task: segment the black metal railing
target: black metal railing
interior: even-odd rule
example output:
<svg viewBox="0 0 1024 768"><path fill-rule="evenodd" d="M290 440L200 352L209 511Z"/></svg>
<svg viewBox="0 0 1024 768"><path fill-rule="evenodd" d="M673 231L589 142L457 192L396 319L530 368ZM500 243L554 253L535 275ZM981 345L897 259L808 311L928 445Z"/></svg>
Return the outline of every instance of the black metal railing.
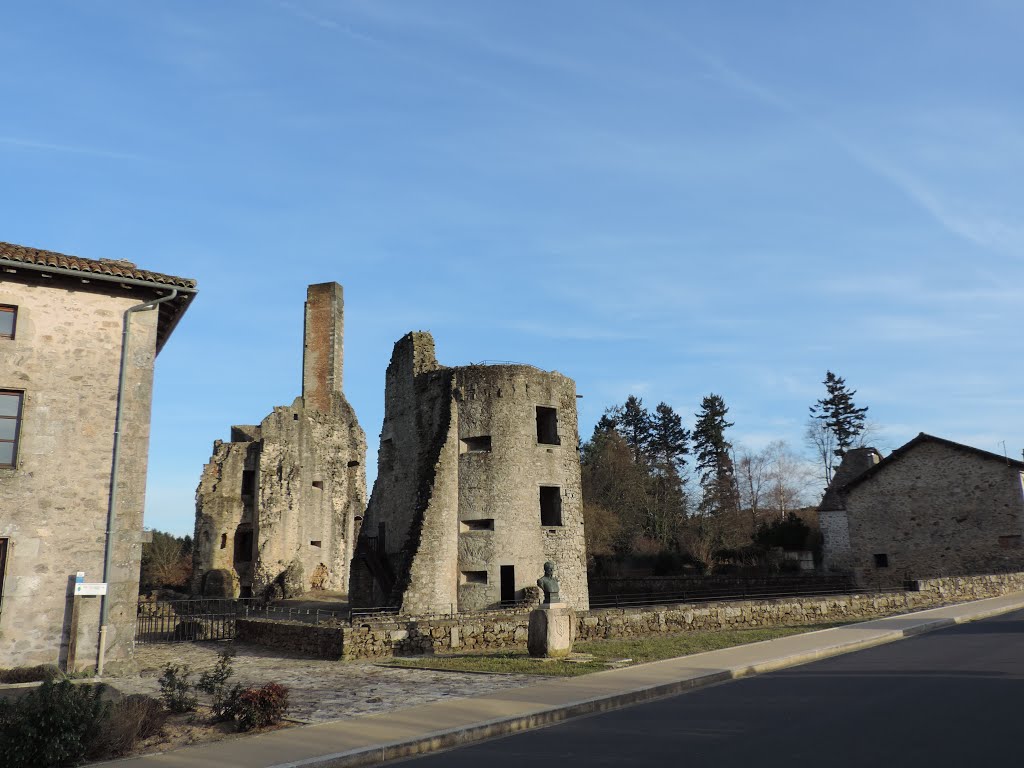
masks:
<svg viewBox="0 0 1024 768"><path fill-rule="evenodd" d="M199 640L229 640L235 637L235 620L256 614L261 604L260 600L254 598L234 599L203 599L155 601L142 600L138 601L135 641L142 644L153 643L185 642Z"/></svg>

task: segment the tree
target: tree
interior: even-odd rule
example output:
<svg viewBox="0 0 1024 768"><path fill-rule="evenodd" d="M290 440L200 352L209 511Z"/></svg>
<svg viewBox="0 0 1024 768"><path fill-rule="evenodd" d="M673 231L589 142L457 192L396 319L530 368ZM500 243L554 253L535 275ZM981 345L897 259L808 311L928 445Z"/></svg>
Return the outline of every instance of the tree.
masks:
<svg viewBox="0 0 1024 768"><path fill-rule="evenodd" d="M594 545L603 548L610 547L622 555L629 551L633 538L642 532L651 514L652 501L649 491L650 478L646 466L635 462L630 447L617 431L604 432L595 430L593 438L582 446L581 459L584 523L584 530L595 526ZM602 554L596 550L590 554Z"/></svg>
<svg viewBox="0 0 1024 768"><path fill-rule="evenodd" d="M867 407L857 408L852 400L857 391L848 389L843 378L837 376L828 370L824 382L828 397L819 400L809 409L812 417L822 422L833 435L835 441L834 454L841 459L850 448L855 446L856 438L863 432Z"/></svg>
<svg viewBox="0 0 1024 768"><path fill-rule="evenodd" d="M682 426L681 418L667 403L661 402L656 408L654 416L651 421L651 436L649 448L650 454L656 464L666 470L674 470L681 478L686 462L686 457L690 452L690 432Z"/></svg>
<svg viewBox="0 0 1024 768"><path fill-rule="evenodd" d="M813 470L808 464L792 451L784 440L777 440L768 444L764 450L767 456L768 466L764 504L781 518L791 511L804 505L807 501L806 496L808 490L813 483Z"/></svg>
<svg viewBox="0 0 1024 768"><path fill-rule="evenodd" d="M728 410L721 395L711 394L703 398L693 432L693 444L697 459L696 464L703 493L700 508L703 514L713 516L738 511L738 499L733 462L731 455L732 444L725 439L725 430L734 424L725 420Z"/></svg>
<svg viewBox="0 0 1024 768"><path fill-rule="evenodd" d="M812 452L815 458L822 468L825 487L831 484L835 469L836 458L835 443L835 435L826 425L824 421L820 420L812 415L806 425L804 435L805 443Z"/></svg>
<svg viewBox="0 0 1024 768"><path fill-rule="evenodd" d="M632 451L635 462L639 463L649 458L652 438L653 420L649 412L643 406L642 399L630 394L623 406L614 409L616 428Z"/></svg>
<svg viewBox="0 0 1024 768"><path fill-rule="evenodd" d="M188 535L182 538L160 531L152 531L152 541L143 544L140 577L140 589L167 588L181 588L187 586L191 577L192 567L192 539Z"/></svg>
<svg viewBox="0 0 1024 768"><path fill-rule="evenodd" d="M761 515L762 500L771 481L770 475L771 467L771 456L767 448L757 452L743 448L739 452L736 462L740 505L751 513L752 531L757 528Z"/></svg>

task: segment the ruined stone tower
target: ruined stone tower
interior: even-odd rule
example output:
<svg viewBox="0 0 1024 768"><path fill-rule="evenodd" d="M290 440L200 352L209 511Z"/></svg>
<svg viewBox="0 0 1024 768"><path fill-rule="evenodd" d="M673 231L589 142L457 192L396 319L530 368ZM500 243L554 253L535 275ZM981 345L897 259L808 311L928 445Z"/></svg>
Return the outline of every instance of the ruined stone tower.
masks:
<svg viewBox="0 0 1024 768"><path fill-rule="evenodd" d="M365 435L342 391L343 349L343 290L336 282L308 286L305 317L302 395L289 406L276 407L258 426L232 426L230 442L215 441L212 459L205 467L197 490L193 592L209 595L239 596L288 595L312 589L348 590L349 563L366 499Z"/></svg>
<svg viewBox="0 0 1024 768"><path fill-rule="evenodd" d="M577 427L575 382L565 376L526 365L475 365L451 368L438 365L429 333L410 333L396 343L386 377L385 416L381 436L378 473L352 565L350 596L353 606L398 606L404 614L476 610L523 598L525 588L534 587L547 559L557 563L562 598L573 608L587 609L588 601Z"/></svg>

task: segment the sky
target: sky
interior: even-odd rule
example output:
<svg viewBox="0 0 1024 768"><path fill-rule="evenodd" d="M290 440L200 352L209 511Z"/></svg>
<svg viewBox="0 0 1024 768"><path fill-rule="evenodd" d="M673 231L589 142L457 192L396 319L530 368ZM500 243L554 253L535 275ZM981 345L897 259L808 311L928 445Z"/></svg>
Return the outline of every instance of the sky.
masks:
<svg viewBox="0 0 1024 768"><path fill-rule="evenodd" d="M230 424L254 423L301 392L303 303L307 284L337 280L345 289L345 390L368 436L371 482L383 412L384 374L394 342L410 330L430 330L444 365L501 359L557 370L577 380L583 439L606 408L635 393L650 407L666 401L691 425L704 395L718 393L730 408L732 442L756 449L778 438L803 451L802 431L828 369L845 378L878 430L876 442L887 452L923 431L1017 458L1024 447L1020 292L1024 276L1024 4L1002 0L841 3L832 1L390 0L181 0L6 3L0 14L5 65L0 69L0 240L91 258L130 259L142 268L197 279L200 293L157 360L145 525L182 534L193 529L195 487L215 439L228 439Z"/></svg>

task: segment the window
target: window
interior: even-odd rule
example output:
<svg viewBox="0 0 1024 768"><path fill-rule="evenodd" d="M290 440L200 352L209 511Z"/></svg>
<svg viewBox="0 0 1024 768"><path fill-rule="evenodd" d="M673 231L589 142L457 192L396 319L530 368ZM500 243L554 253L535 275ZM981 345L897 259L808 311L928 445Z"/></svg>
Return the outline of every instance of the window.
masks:
<svg viewBox="0 0 1024 768"><path fill-rule="evenodd" d="M475 519L473 520L463 520L460 524L460 532L465 533L477 531L494 531L494 519Z"/></svg>
<svg viewBox="0 0 1024 768"><path fill-rule="evenodd" d="M1007 535L999 536L998 540L1000 548L1007 549L1017 549L1021 548L1022 536L1017 534L1012 535Z"/></svg>
<svg viewBox="0 0 1024 768"><path fill-rule="evenodd" d="M875 567L880 568L885 568L889 567L888 556L887 554L874 554L874 561Z"/></svg>
<svg viewBox="0 0 1024 768"><path fill-rule="evenodd" d="M222 533L221 537L220 546L221 549L226 549L227 547L227 533Z"/></svg>
<svg viewBox="0 0 1024 768"><path fill-rule="evenodd" d="M253 531L249 528L244 528L240 527L235 533L233 559L234 564L252 562L253 551Z"/></svg>
<svg viewBox="0 0 1024 768"><path fill-rule="evenodd" d="M539 495L541 519L542 526L562 526L562 511L560 487L556 486L541 486L539 490Z"/></svg>
<svg viewBox="0 0 1024 768"><path fill-rule="evenodd" d="M23 393L18 391L0 390L0 467L14 467L16 463L18 441L22 414Z"/></svg>
<svg viewBox="0 0 1024 768"><path fill-rule="evenodd" d="M0 339L13 339L15 336L17 312L17 307L2 305L0 308Z"/></svg>
<svg viewBox="0 0 1024 768"><path fill-rule="evenodd" d="M557 429L557 412L555 408L542 406L536 406L537 440L538 444L556 445L560 445Z"/></svg>
<svg viewBox="0 0 1024 768"><path fill-rule="evenodd" d="M244 469L242 473L242 479L241 494L244 496L253 496L255 493L255 470L249 469Z"/></svg>
<svg viewBox="0 0 1024 768"><path fill-rule="evenodd" d="M311 540L310 542L310 546L318 548L322 548L322 540Z"/></svg>
<svg viewBox="0 0 1024 768"><path fill-rule="evenodd" d="M461 584L488 584L487 571L461 571Z"/></svg>
<svg viewBox="0 0 1024 768"><path fill-rule="evenodd" d="M460 453L482 453L491 451L491 436L478 436L476 437L468 437L460 440Z"/></svg>
<svg viewBox="0 0 1024 768"><path fill-rule="evenodd" d="M324 486L324 484L322 480L315 480L317 481L312 481L312 487L321 490L323 490Z"/></svg>

